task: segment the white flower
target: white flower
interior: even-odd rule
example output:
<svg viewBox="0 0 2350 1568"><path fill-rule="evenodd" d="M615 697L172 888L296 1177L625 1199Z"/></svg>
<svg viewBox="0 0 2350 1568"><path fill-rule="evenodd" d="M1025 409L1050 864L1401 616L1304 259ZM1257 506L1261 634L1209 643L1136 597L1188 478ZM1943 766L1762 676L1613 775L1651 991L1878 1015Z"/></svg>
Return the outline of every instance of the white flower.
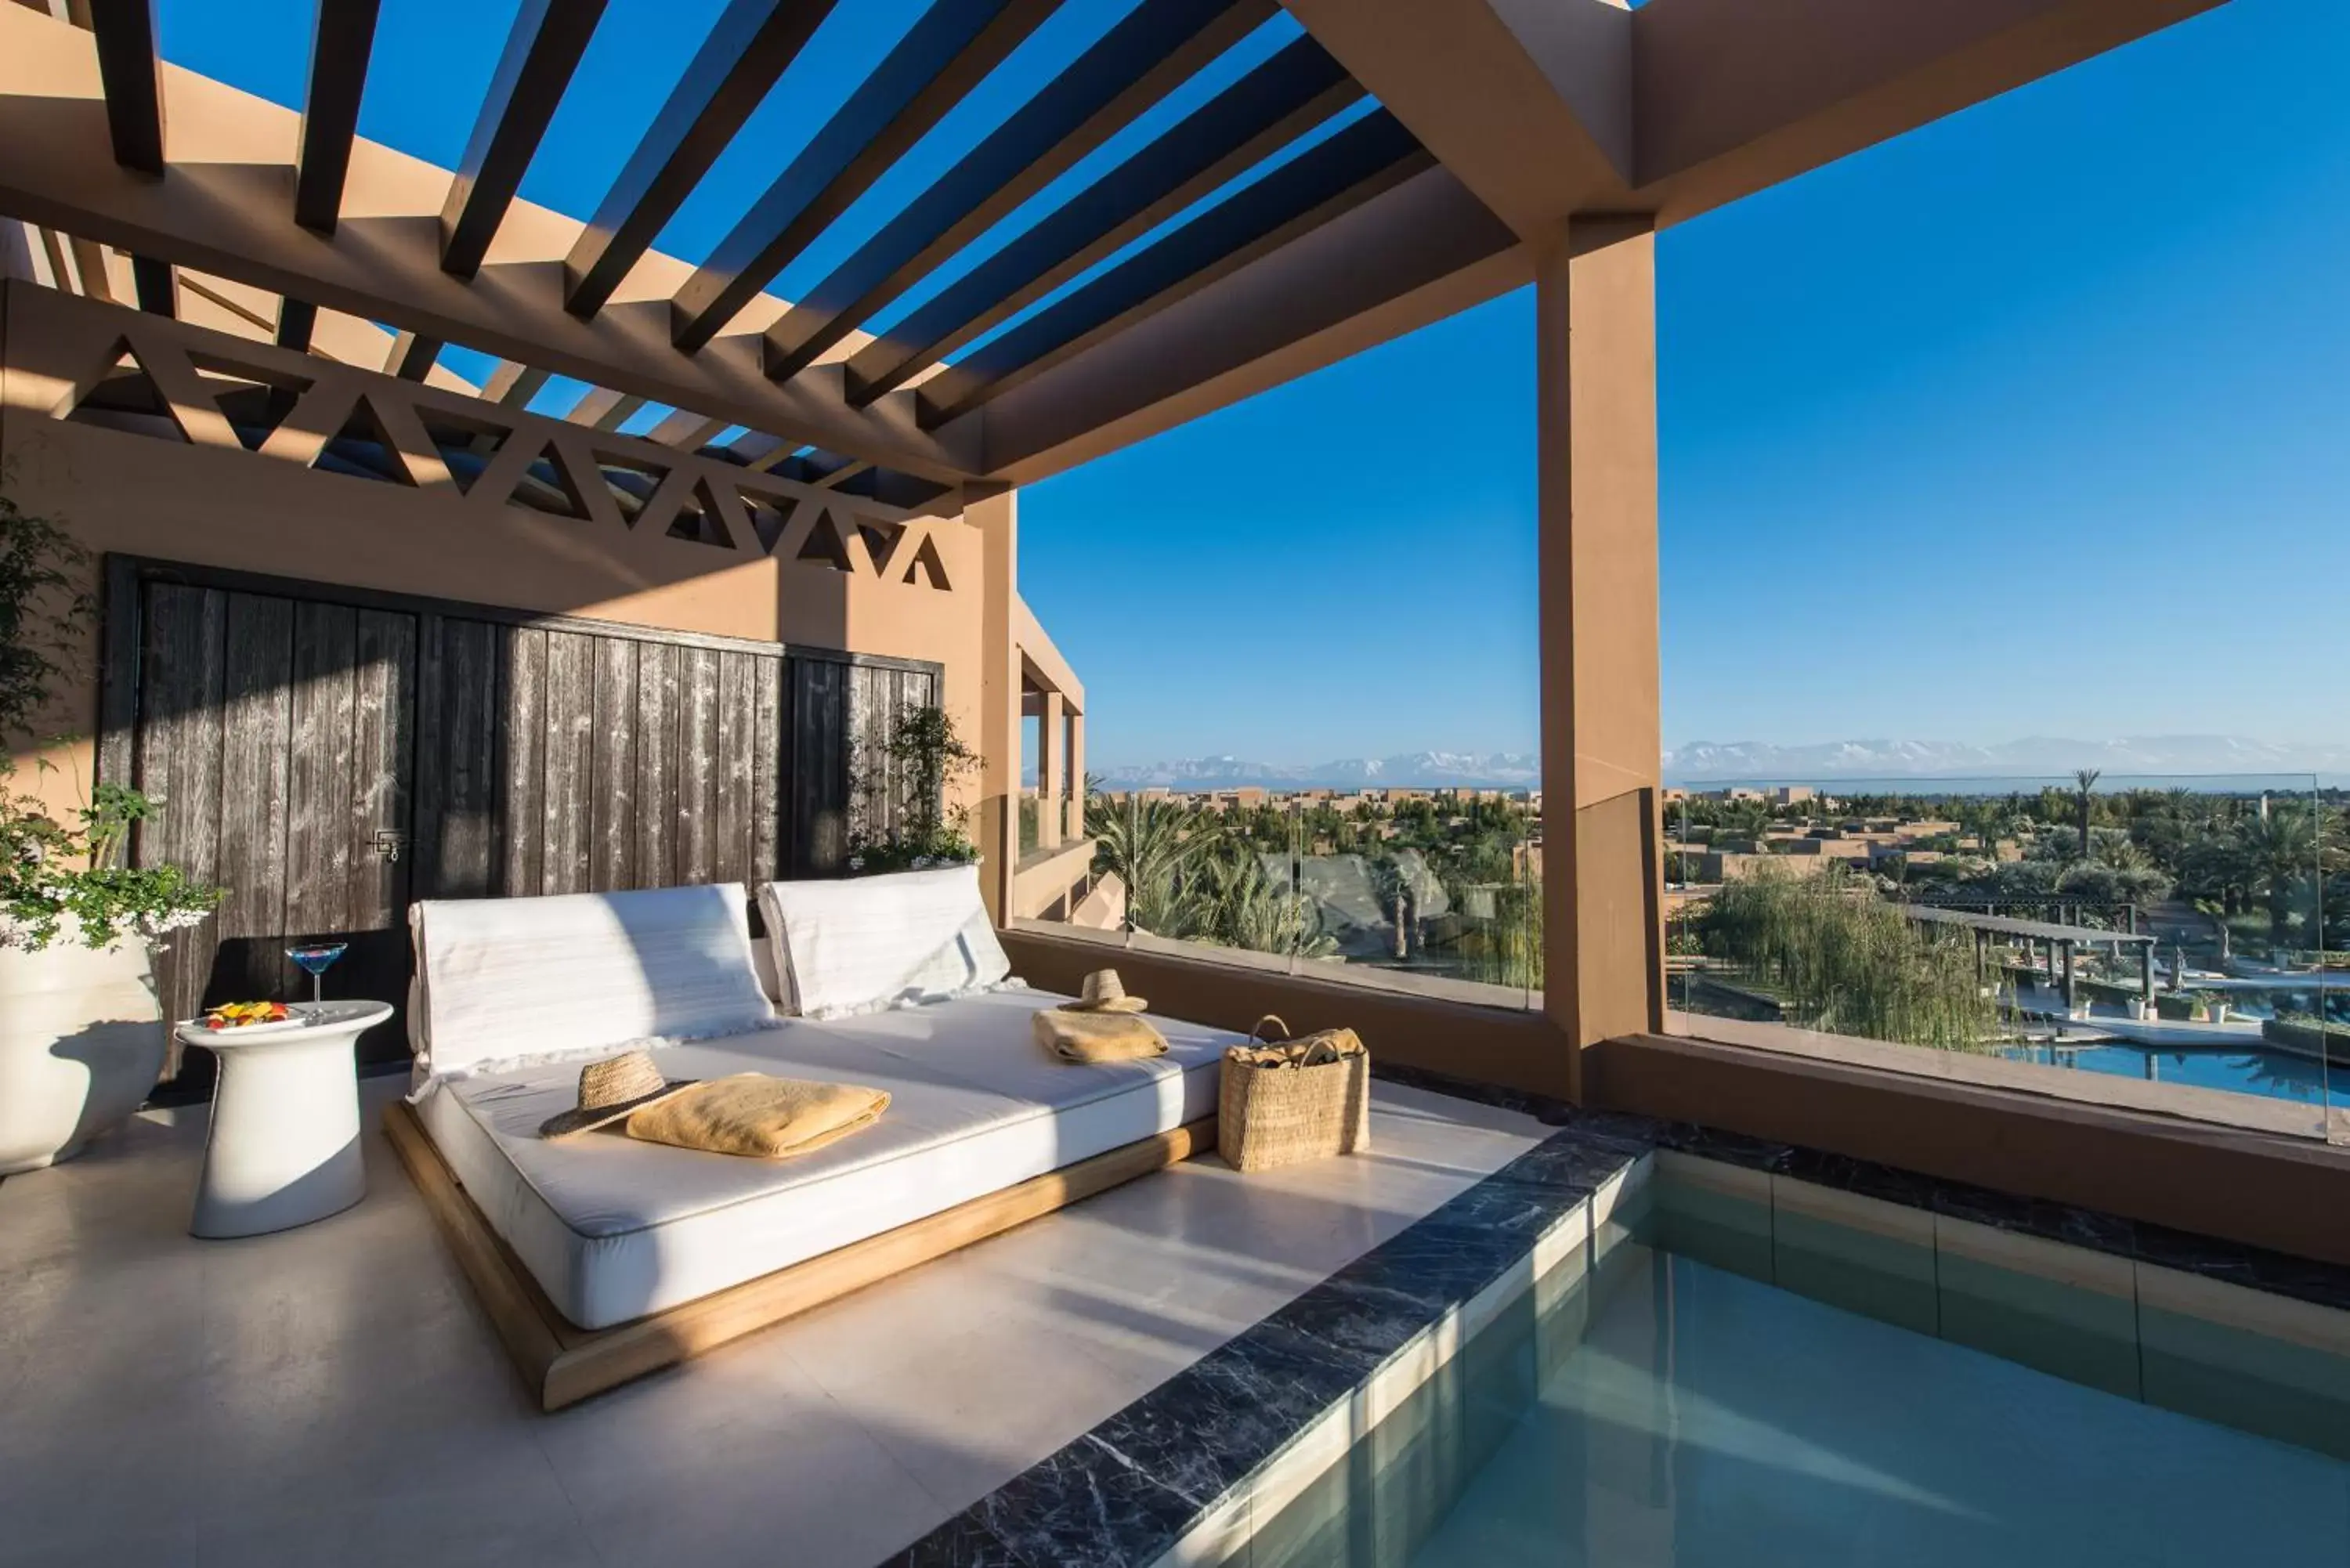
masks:
<svg viewBox="0 0 2350 1568"><path fill-rule="evenodd" d="M847 861L848 868L853 871L862 870L865 863L864 857L860 855L852 855Z"/></svg>

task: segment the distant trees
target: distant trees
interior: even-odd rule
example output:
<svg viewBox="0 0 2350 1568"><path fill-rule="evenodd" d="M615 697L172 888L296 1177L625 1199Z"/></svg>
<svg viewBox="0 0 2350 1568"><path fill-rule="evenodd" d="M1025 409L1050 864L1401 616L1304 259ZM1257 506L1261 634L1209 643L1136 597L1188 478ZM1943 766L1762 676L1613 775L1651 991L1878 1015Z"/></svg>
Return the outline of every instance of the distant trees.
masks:
<svg viewBox="0 0 2350 1568"><path fill-rule="evenodd" d="M2095 785L2102 775L2099 769L2083 769L2075 772L2078 836L2080 857L2085 861L2091 855L2091 824Z"/></svg>
<svg viewBox="0 0 2350 1568"><path fill-rule="evenodd" d="M1143 803L1131 796L1121 805L1087 800L1087 831L1096 839L1096 869L1117 874L1126 886L1128 915L1135 927L1155 935L1308 957L1327 956L1336 945L1322 932L1318 907L1267 872L1255 833L1268 825L1245 819L1228 824L1172 801ZM1272 830L1283 834L1278 815Z"/></svg>
<svg viewBox="0 0 2350 1568"><path fill-rule="evenodd" d="M1962 932L1921 927L1838 867L1803 879L1769 865L1725 885L1700 920L1705 951L1754 975L1777 993L1789 1023L1831 1033L1949 1050L1981 1050L1992 1041L1998 1023L1996 1001L1986 992L1971 939Z"/></svg>
<svg viewBox="0 0 2350 1568"><path fill-rule="evenodd" d="M2272 944L2282 945L2291 918L2294 888L2305 881L2314 892L2318 878L2318 839L2316 824L2308 812L2295 805L2278 804L2241 824L2237 834L2239 851L2245 864L2249 887L2266 902Z"/></svg>

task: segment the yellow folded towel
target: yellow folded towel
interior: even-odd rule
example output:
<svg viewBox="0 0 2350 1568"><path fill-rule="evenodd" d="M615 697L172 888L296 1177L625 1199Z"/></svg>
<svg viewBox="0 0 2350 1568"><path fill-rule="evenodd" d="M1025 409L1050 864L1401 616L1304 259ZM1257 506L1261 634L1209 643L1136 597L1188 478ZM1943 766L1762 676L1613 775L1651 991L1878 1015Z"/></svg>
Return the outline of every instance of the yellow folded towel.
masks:
<svg viewBox="0 0 2350 1568"><path fill-rule="evenodd" d="M1169 1044L1147 1020L1133 1012L1071 1011L1058 1008L1040 1010L1033 1014L1033 1031L1038 1043L1065 1062L1089 1064L1140 1059L1164 1054Z"/></svg>
<svg viewBox="0 0 2350 1568"><path fill-rule="evenodd" d="M742 1074L700 1083L629 1115L624 1129L632 1137L694 1149L755 1158L776 1158L807 1153L874 1123L891 1102L888 1093L868 1087L781 1078L759 1074Z"/></svg>

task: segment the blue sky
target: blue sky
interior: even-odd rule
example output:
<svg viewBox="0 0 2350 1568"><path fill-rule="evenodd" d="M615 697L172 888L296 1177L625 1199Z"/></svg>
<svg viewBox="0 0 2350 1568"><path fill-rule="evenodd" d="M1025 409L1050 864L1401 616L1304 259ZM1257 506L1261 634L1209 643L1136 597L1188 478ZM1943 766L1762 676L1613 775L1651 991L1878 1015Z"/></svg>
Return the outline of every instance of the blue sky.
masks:
<svg viewBox="0 0 2350 1568"><path fill-rule="evenodd" d="M2350 10L2334 0L2237 0L2219 12L1681 227L1659 241L1666 741L2230 733L2286 742L2350 737ZM1109 764L1226 752L1284 763L1414 750L1529 750L1535 735L1531 299L1515 295L1042 484L1023 495L1023 588L1089 686L1093 759ZM574 213L592 208L720 0L616 0L525 193ZM514 1L388 0L362 130L432 161L454 161ZM705 251L919 7L910 0L845 4L662 241L689 258ZM1116 0L1075 0L781 283L804 286L1119 11ZM284 102L299 102L306 7L296 0L161 0L166 55ZM1283 21L1225 62L1220 79L1277 43ZM1132 145L1124 140L1070 176L1079 182ZM1019 229L1018 213L961 265Z"/></svg>

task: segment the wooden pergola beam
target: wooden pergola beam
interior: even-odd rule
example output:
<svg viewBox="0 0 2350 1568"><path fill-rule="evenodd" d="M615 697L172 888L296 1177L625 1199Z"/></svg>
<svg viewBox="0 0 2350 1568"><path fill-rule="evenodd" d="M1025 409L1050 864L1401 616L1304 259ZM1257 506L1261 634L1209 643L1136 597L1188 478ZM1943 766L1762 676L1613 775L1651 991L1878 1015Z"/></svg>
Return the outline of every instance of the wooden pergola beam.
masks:
<svg viewBox="0 0 2350 1568"><path fill-rule="evenodd" d="M143 312L174 317L177 313L177 289L175 270L170 263L149 255L140 254L132 257L132 270L138 306Z"/></svg>
<svg viewBox="0 0 2350 1568"><path fill-rule="evenodd" d="M317 308L315 305L288 296L282 296L273 340L277 347L301 351L309 350L317 322Z"/></svg>
<svg viewBox="0 0 2350 1568"><path fill-rule="evenodd" d="M577 222L517 199L477 277L462 281L441 270L441 217L450 175L361 138L354 142L345 213L333 235L314 235L289 222L285 204L299 135L296 113L166 63L161 80L175 122L171 174L161 181L120 168L109 152L106 98L91 36L18 5L0 5L0 211L145 255L566 376L845 452L941 483L959 483L975 474L976 436L920 431L910 393L858 410L846 404L837 369L824 368L780 385L762 374L756 333L782 306L763 296L739 326L694 356L678 354L668 339L669 297L692 270L673 258L648 254L629 289L590 321L566 312L564 261L583 232Z"/></svg>
<svg viewBox="0 0 2350 1568"><path fill-rule="evenodd" d="M1911 0L1889 8L1868 0L1776 0L1763 8L1739 0L1652 0L1631 16L1636 47L1632 84L1640 205L1669 224L1694 216L2217 7L2227 0Z"/></svg>
<svg viewBox="0 0 2350 1568"><path fill-rule="evenodd" d="M385 372L403 379L423 382L434 367L444 343L438 339L420 337L412 331L402 330L396 337L383 367Z"/></svg>
<svg viewBox="0 0 2350 1568"><path fill-rule="evenodd" d="M928 422L942 422L980 407L1087 348L1211 286L1217 280L1433 166L1433 159L1391 115L1378 109L1201 213L1109 271L990 342L922 386L919 393Z"/></svg>
<svg viewBox="0 0 2350 1568"><path fill-rule="evenodd" d="M737 223L676 296L671 337L678 348L690 353L702 347L787 265L1055 9L1052 0L969 0L934 5L924 14Z"/></svg>
<svg viewBox="0 0 2350 1568"><path fill-rule="evenodd" d="M1509 0L1284 0L1290 12L1485 205L1524 239L1539 239L1576 211L1621 210L1630 161L1632 26L1637 15L1618 0L1546 0L1534 6Z"/></svg>
<svg viewBox="0 0 2350 1568"><path fill-rule="evenodd" d="M795 375L855 332L863 321L1140 114L1272 14L1272 0L1143 0L1134 9L767 328L764 351L766 373L777 380Z"/></svg>
<svg viewBox="0 0 2350 1568"><path fill-rule="evenodd" d="M1165 133L989 256L850 358L847 376L849 399L859 407L905 384L929 365L986 332L1363 96L1363 88L1312 38L1294 40Z"/></svg>
<svg viewBox="0 0 2350 1568"><path fill-rule="evenodd" d="M1531 264L1515 235L1449 171L1428 170L1030 380L938 433L952 437L983 418L985 470L992 479L1026 484L1305 374L1530 282Z"/></svg>
<svg viewBox="0 0 2350 1568"><path fill-rule="evenodd" d="M338 222L379 15L380 0L317 0L295 182L294 213L296 222L316 233L332 234Z"/></svg>
<svg viewBox="0 0 2350 1568"><path fill-rule="evenodd" d="M730 0L566 259L566 309L581 318L597 315L777 80L832 7L835 0Z"/></svg>
<svg viewBox="0 0 2350 1568"><path fill-rule="evenodd" d="M605 0L523 0L442 208L442 269L452 275L468 278L478 271L605 9Z"/></svg>
<svg viewBox="0 0 2350 1568"><path fill-rule="evenodd" d="M104 87L107 125L115 161L125 168L157 177L164 173L163 109L153 0L90 0L90 25Z"/></svg>

